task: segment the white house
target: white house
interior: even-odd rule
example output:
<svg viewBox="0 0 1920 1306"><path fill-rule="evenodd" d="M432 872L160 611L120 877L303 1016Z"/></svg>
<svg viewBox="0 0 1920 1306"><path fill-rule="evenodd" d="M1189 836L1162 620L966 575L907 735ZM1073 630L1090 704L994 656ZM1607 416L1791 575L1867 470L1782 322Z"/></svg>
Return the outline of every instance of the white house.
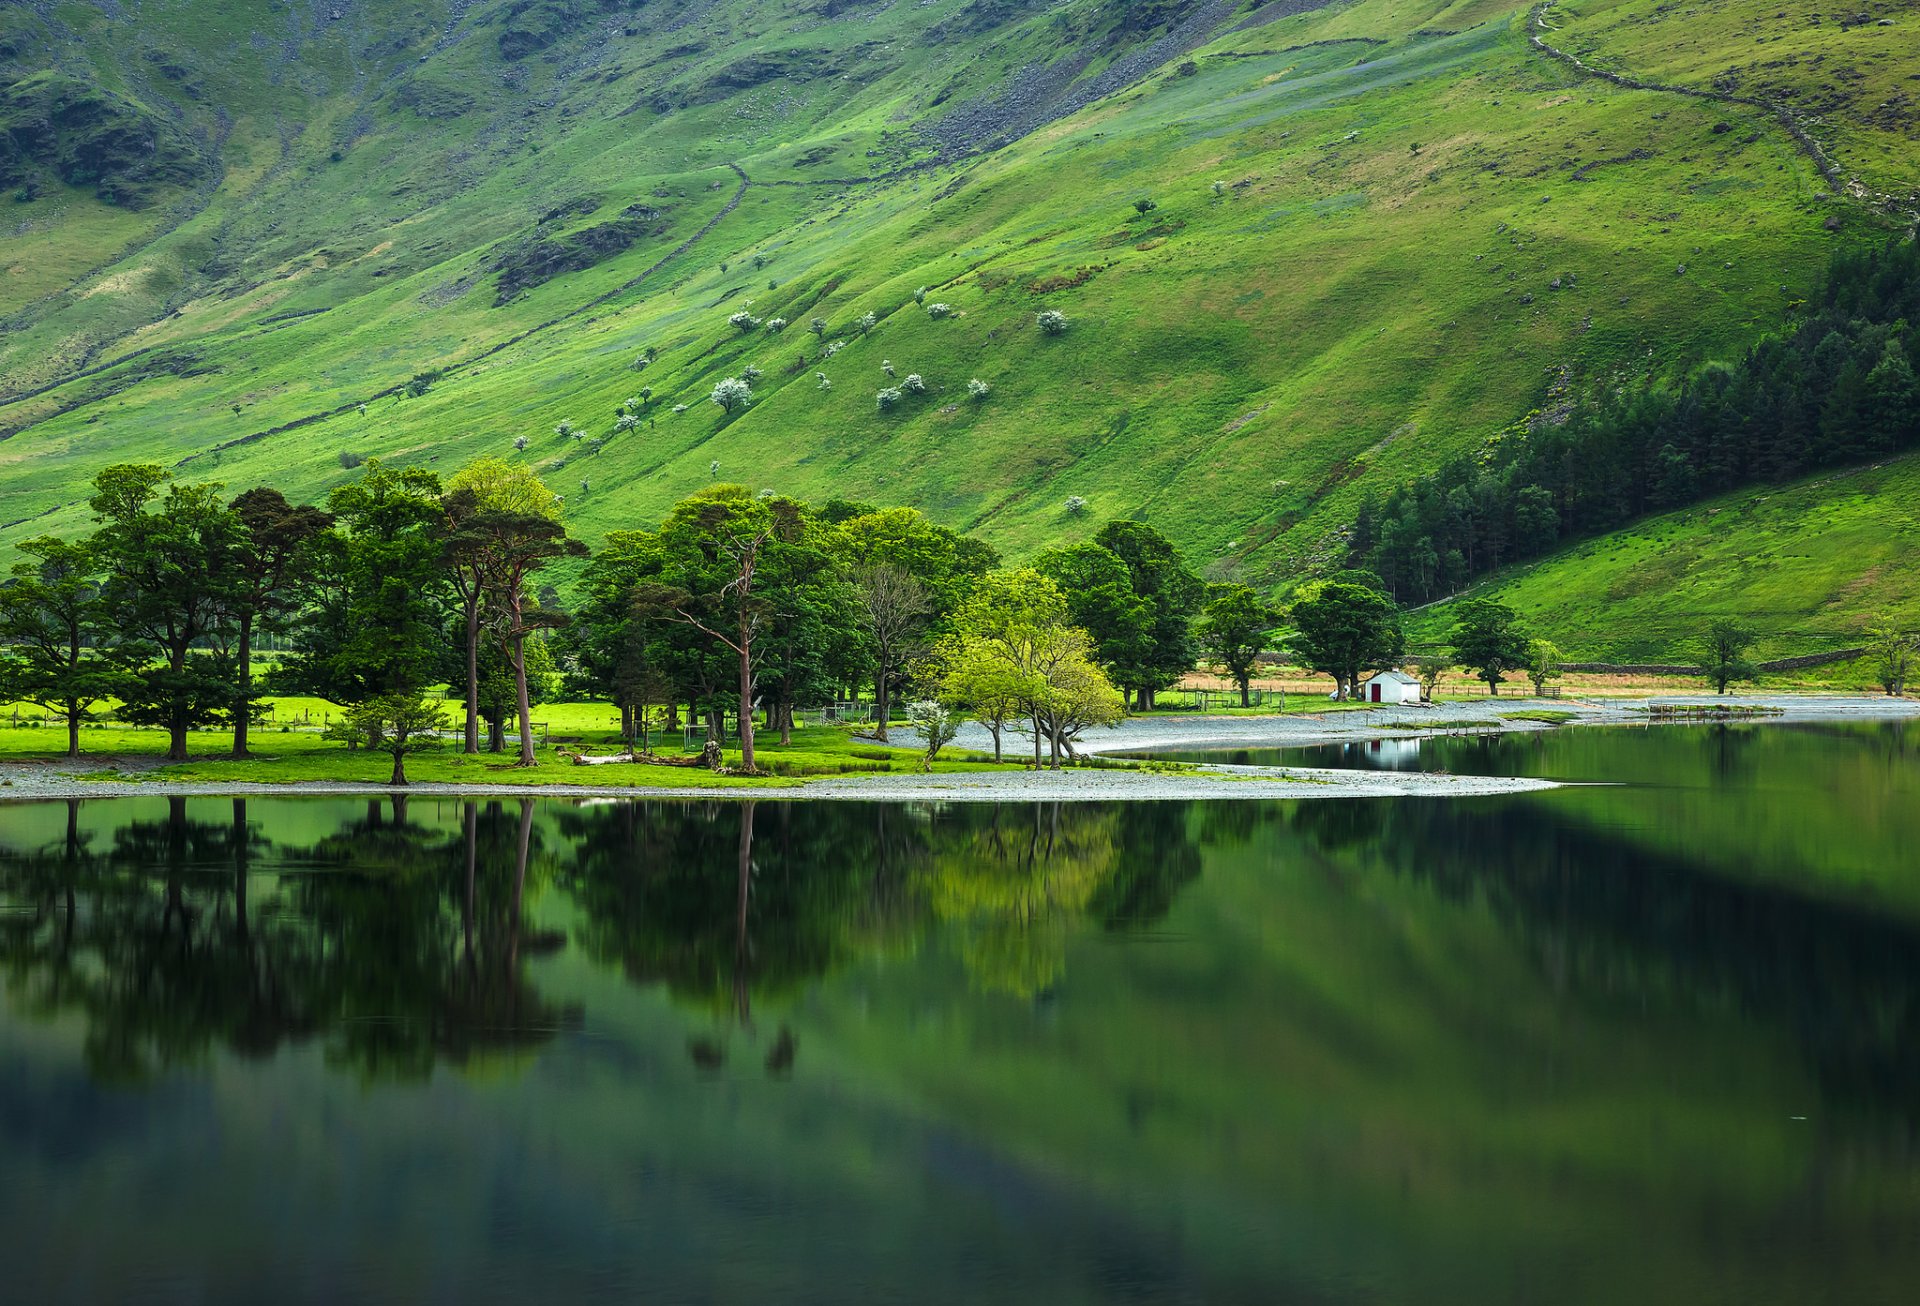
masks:
<svg viewBox="0 0 1920 1306"><path fill-rule="evenodd" d="M1360 695L1365 702L1383 704L1417 704L1420 700L1419 680L1396 669L1389 669L1376 674L1362 683L1360 687Z"/></svg>

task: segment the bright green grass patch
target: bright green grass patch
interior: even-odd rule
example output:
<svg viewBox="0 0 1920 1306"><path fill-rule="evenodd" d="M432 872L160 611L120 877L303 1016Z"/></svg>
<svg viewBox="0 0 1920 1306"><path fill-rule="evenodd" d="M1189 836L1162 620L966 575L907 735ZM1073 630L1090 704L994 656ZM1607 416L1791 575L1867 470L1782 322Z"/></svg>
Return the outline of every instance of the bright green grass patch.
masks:
<svg viewBox="0 0 1920 1306"><path fill-rule="evenodd" d="M1551 725L1562 725L1578 719L1580 714L1575 712L1540 709L1524 709L1524 710L1500 713L1501 720L1530 722Z"/></svg>

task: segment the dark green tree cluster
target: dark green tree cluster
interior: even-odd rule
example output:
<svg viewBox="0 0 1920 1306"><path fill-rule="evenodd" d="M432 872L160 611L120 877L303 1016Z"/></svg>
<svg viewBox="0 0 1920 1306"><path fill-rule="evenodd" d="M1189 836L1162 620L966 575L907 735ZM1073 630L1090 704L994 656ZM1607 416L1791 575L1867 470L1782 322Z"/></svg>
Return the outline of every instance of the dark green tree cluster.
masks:
<svg viewBox="0 0 1920 1306"><path fill-rule="evenodd" d="M565 621L530 598L530 577L547 562L584 551L556 521L556 499L528 472L481 459L444 486L433 472L368 462L360 478L332 491L325 509L291 504L278 489L257 486L228 501L217 483L182 484L156 465L118 464L97 475L89 502L97 528L83 540L31 539L0 593L0 695L47 705L67 719L69 755L78 753L81 725L95 705L113 699L121 719L167 730L169 759L185 759L189 731L215 725L233 729L232 755L247 756L249 726L266 689L316 694L349 709L348 719L367 742L394 754L394 783L404 783L403 756L431 744L442 721L423 691L444 679L467 685L469 751L487 680L481 648L498 654L520 719L521 762L533 762L528 705L546 657L528 639ZM256 638L268 633L288 652L268 684L254 674ZM463 679L448 651L463 644L469 653Z"/></svg>
<svg viewBox="0 0 1920 1306"><path fill-rule="evenodd" d="M1207 596L1205 586L1164 536L1143 523L1121 520L1105 524L1089 542L1045 553L1036 560L1036 569L1054 580L1066 596L1072 621L1093 637L1095 657L1123 693L1131 694L1138 709L1151 710L1155 693L1171 686L1193 668L1198 650L1193 624Z"/></svg>
<svg viewBox="0 0 1920 1306"><path fill-rule="evenodd" d="M1468 581L1506 564L1537 557L1563 543L1604 533L1643 515L1684 506L1743 486L1783 482L1819 468L1855 463L1920 446L1920 337L1908 325L1920 322L1920 244L1905 238L1877 251L1836 256L1817 300L1801 309L1793 329L1755 344L1736 364L1706 367L1674 386L1647 386L1611 394L1577 409L1560 425L1537 420L1498 439L1481 456L1459 459L1360 509L1349 542L1355 565L1373 569L1402 602L1422 602L1455 592Z"/></svg>

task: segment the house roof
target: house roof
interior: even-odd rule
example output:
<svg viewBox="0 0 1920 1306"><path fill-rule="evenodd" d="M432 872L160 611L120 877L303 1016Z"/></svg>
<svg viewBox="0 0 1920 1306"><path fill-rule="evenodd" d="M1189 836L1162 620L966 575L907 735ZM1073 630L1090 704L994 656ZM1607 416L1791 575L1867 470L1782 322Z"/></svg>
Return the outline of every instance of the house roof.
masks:
<svg viewBox="0 0 1920 1306"><path fill-rule="evenodd" d="M1376 680L1386 681L1404 685L1415 685L1419 683L1416 678L1396 669L1389 669L1375 674L1363 683L1371 683Z"/></svg>

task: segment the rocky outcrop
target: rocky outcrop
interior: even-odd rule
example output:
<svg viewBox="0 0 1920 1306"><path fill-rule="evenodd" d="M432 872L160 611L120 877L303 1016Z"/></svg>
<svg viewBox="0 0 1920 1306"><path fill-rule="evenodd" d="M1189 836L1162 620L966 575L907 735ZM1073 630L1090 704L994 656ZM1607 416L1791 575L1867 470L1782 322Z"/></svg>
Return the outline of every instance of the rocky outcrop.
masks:
<svg viewBox="0 0 1920 1306"><path fill-rule="evenodd" d="M206 161L189 138L172 124L133 101L51 69L32 74L0 87L0 186L30 186L41 174L51 174L70 186L92 186L104 201L132 208L145 207L163 188L193 185L206 169Z"/></svg>

